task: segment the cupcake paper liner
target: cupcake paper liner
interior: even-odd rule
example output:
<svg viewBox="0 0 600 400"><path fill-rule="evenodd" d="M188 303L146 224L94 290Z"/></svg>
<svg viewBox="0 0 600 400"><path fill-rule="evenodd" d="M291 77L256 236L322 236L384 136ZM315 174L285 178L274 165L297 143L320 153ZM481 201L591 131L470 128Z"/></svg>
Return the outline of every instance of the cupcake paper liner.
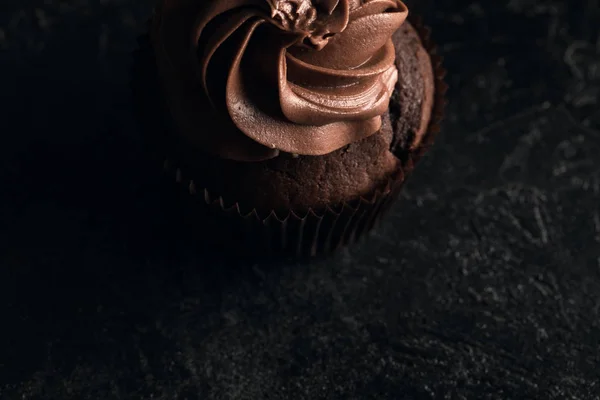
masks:
<svg viewBox="0 0 600 400"><path fill-rule="evenodd" d="M180 163L173 151L174 146L172 135L169 135L168 117L162 119L167 113L161 90L152 47L147 34L138 39L139 47L134 56L132 87L134 94L135 111L147 139L148 151L171 179L177 182L190 206L202 212L203 223L197 224L200 229L212 229L205 219L210 219L217 225L226 229L220 240L230 240L234 238L250 252L259 257L290 256L301 258L329 254L362 238L376 226L397 198L406 179L412 172L417 163L433 144L439 131L446 103L445 94L448 88L444 81L445 71L442 65L442 58L436 54L436 47L430 38L430 31L419 17L408 19L420 37L423 45L430 55L435 76L435 96L432 114L427 132L419 146L402 157L402 165L386 184L367 195L334 207L311 209L301 214L290 209L284 216L273 211L262 215L255 209L246 213L237 201L224 198L206 188L197 186L193 177L188 175L186 167ZM214 237L213 232L204 232Z"/></svg>

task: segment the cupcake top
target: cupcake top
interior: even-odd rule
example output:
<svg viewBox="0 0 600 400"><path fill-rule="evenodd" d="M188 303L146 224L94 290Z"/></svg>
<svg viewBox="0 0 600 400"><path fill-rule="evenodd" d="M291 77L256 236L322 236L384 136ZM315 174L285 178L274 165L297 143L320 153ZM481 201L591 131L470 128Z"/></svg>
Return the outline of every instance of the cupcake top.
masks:
<svg viewBox="0 0 600 400"><path fill-rule="evenodd" d="M276 157L280 151L304 155L324 155L375 133L381 128L381 117L387 110L398 76L394 61L396 53L391 38L407 17L408 10L400 0L211 0L202 2L197 0L165 0L158 14L153 36L157 53L157 63L164 79L169 107L177 124L187 138L204 149L219 156L240 161L257 161Z"/></svg>

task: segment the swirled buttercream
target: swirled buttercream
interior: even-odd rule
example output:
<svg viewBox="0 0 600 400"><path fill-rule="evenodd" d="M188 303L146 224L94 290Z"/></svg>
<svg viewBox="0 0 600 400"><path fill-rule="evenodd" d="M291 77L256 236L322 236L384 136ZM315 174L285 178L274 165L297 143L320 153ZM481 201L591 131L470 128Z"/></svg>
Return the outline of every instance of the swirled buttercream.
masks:
<svg viewBox="0 0 600 400"><path fill-rule="evenodd" d="M266 159L277 155L279 151L305 155L323 155L378 132L399 74L394 64L395 50L391 38L407 17L408 10L400 0L210 0L197 7L192 0L167 0L163 8L163 15L176 10L176 3L188 6L178 9L179 13L187 12L178 27L170 18L163 18L157 33L163 49L162 57L172 80L179 80L178 105L188 104L174 112L176 119L200 136L218 135L222 138L205 138L212 151L223 157L244 160ZM188 114L194 112L193 105L201 106L213 108L215 116L226 121L223 134L204 129ZM170 47L177 40L185 41L186 30L188 36L187 51L180 43L178 50Z"/></svg>

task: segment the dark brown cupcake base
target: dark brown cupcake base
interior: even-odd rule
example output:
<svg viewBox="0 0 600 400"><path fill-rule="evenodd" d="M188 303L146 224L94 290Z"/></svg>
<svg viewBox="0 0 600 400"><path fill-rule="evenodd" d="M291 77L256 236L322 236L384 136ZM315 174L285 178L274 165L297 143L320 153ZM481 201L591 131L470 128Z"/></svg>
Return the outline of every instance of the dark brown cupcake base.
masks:
<svg viewBox="0 0 600 400"><path fill-rule="evenodd" d="M156 161L161 161L168 176L177 182L190 209L190 217L200 230L205 231L203 237L209 236L218 241L236 241L236 247L243 246L245 251L259 257L292 256L300 258L327 254L357 241L373 229L385 214L397 197L406 178L412 171L415 165L432 144L439 131L445 105L445 94L447 87L443 80L445 72L441 65L441 58L435 55L435 47L431 41L429 30L417 19L411 19L411 23L418 33L424 47L430 54L434 70L435 86L435 97L432 114L427 132L419 146L407 153L405 148L397 156L402 162L401 168L383 185L368 195L343 203L336 207L327 206L306 211L299 215L292 210L285 212L273 210L269 212L243 209L237 201L229 201L196 183L190 169L170 151L177 145L168 133L170 120L165 114L166 107L162 98L151 45L146 37L139 38L140 47L135 56L132 84L134 92L136 112L148 141L148 150Z"/></svg>

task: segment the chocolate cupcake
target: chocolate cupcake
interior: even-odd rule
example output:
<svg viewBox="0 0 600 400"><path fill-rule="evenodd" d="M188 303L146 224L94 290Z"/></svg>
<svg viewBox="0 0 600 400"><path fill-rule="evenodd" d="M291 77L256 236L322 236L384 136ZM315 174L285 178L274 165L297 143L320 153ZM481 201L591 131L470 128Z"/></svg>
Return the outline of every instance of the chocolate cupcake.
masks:
<svg viewBox="0 0 600 400"><path fill-rule="evenodd" d="M438 58L433 56L428 32L416 21L407 22L408 10L400 0L162 0L150 23L150 31L135 59L134 88L139 117L155 153L165 161L165 167L188 193L231 230L241 229L243 241L256 249L303 255L323 254L351 242L368 232L393 200L406 177L439 130L446 88Z"/></svg>

